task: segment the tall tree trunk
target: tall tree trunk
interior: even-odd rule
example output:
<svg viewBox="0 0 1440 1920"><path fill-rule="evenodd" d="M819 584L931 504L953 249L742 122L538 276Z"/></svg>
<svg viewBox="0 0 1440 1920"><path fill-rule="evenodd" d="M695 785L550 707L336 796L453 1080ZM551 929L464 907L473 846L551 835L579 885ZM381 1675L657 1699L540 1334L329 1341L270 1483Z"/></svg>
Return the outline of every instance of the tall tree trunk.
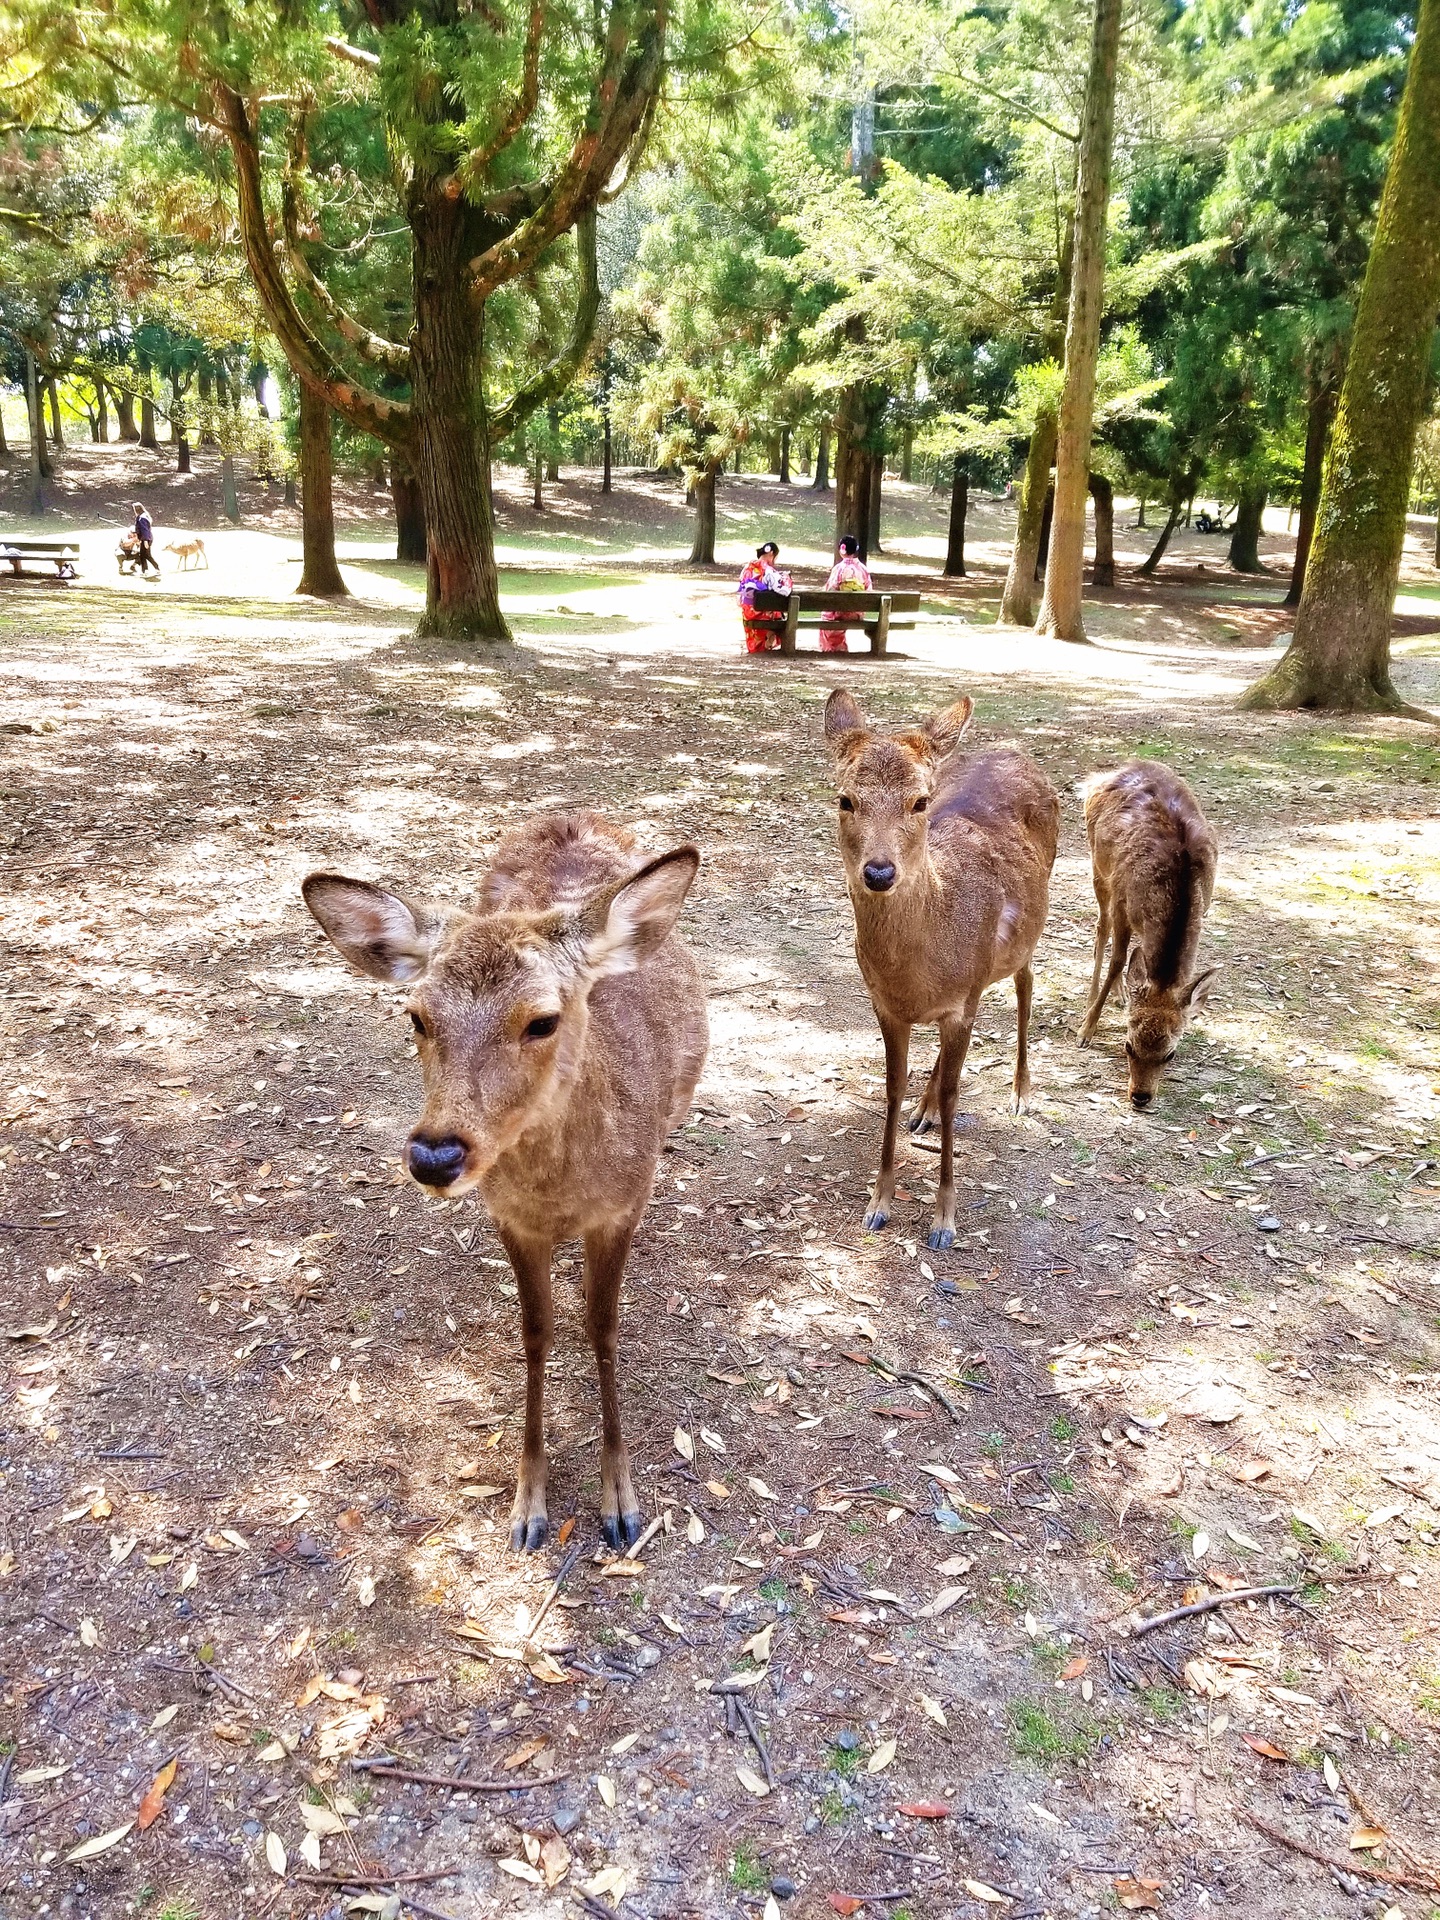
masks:
<svg viewBox="0 0 1440 1920"><path fill-rule="evenodd" d="M545 477L547 483L558 484L560 480L559 447L559 403L551 402L546 409L547 431L547 451Z"/></svg>
<svg viewBox="0 0 1440 1920"><path fill-rule="evenodd" d="M1167 548L1174 531L1180 520L1184 504L1182 496L1172 496L1170 508L1165 524L1151 552L1139 570L1142 574L1153 577Z"/></svg>
<svg viewBox="0 0 1440 1920"><path fill-rule="evenodd" d="M693 488L696 515L690 560L692 564L713 564L715 559L716 503L718 476L715 467L708 467L696 476Z"/></svg>
<svg viewBox="0 0 1440 1920"><path fill-rule="evenodd" d="M141 394L141 421L139 433L139 444L146 449L158 452L159 445L156 429L156 420L154 403L151 395L148 391Z"/></svg>
<svg viewBox="0 0 1440 1920"><path fill-rule="evenodd" d="M1137 530L1147 529L1146 510L1148 496L1142 492L1139 497L1136 526Z"/></svg>
<svg viewBox="0 0 1440 1920"><path fill-rule="evenodd" d="M1334 416L1337 388L1334 381L1318 373L1313 376L1307 411L1307 426L1295 551L1290 581L1284 605L1299 606L1313 540L1322 483L1325 453Z"/></svg>
<svg viewBox="0 0 1440 1920"><path fill-rule="evenodd" d="M870 474L867 510L867 538L862 551L865 558L881 551L880 540L884 454L876 452L870 456Z"/></svg>
<svg viewBox="0 0 1440 1920"><path fill-rule="evenodd" d="M9 450L4 428L3 407L0 407L0 456L8 457Z"/></svg>
<svg viewBox="0 0 1440 1920"><path fill-rule="evenodd" d="M53 443L56 448L62 448L64 444L63 429L56 376L49 374L45 380L45 392L50 414L50 429Z"/></svg>
<svg viewBox="0 0 1440 1920"><path fill-rule="evenodd" d="M117 439L122 443L136 443L140 436L135 420L134 395L126 389L115 386L113 393L115 403L117 424Z"/></svg>
<svg viewBox="0 0 1440 1920"><path fill-rule="evenodd" d="M813 490L828 491L830 484L831 437L831 423L827 420L822 422L819 429L814 471L811 485Z"/></svg>
<svg viewBox="0 0 1440 1920"><path fill-rule="evenodd" d="M1054 524L1037 632L1074 643L1085 641L1082 606L1086 510L1096 374L1103 303L1106 225L1114 134L1116 80L1123 0L1095 0L1094 30L1081 127L1073 256L1064 361L1065 371L1057 438Z"/></svg>
<svg viewBox="0 0 1440 1920"><path fill-rule="evenodd" d="M30 436L30 494L28 508L31 517L42 517L45 511L43 481L50 471L45 441L42 394L38 370L34 356L27 349L25 353L26 397Z"/></svg>
<svg viewBox="0 0 1440 1920"><path fill-rule="evenodd" d="M843 433L837 451L835 490L835 541L848 534L856 539L862 560L869 557L871 485L871 457L863 445L854 444Z"/></svg>
<svg viewBox="0 0 1440 1920"><path fill-rule="evenodd" d="M1264 571L1258 554L1258 543L1263 527L1263 516L1268 497L1268 487L1247 487L1241 489L1237 501L1236 516L1232 529L1227 558L1231 569L1252 573Z"/></svg>
<svg viewBox="0 0 1440 1920"><path fill-rule="evenodd" d="M1422 415L1440 291L1440 83L1440 0L1420 0L1409 68L1325 468L1316 531L1292 642L1284 658L1246 695L1245 706L1264 708L1396 709L1402 706L1390 674L1390 629L1403 547L1416 432Z"/></svg>
<svg viewBox="0 0 1440 1920"><path fill-rule="evenodd" d="M217 443L213 427L214 382L209 369L202 367L198 374L198 402L199 426L198 445L201 450L213 447Z"/></svg>
<svg viewBox="0 0 1440 1920"><path fill-rule="evenodd" d="M1113 486L1107 476L1092 472L1089 478L1089 490L1094 502L1095 525L1093 585L1098 588L1112 588L1115 583Z"/></svg>
<svg viewBox="0 0 1440 1920"><path fill-rule="evenodd" d="M1002 596L1000 621L1021 626L1033 625L1035 600L1034 587L1043 521L1050 487L1050 471L1055 451L1058 422L1055 414L1047 409L1038 413L1032 433L1017 503L1017 521L1008 574Z"/></svg>
<svg viewBox="0 0 1440 1920"><path fill-rule="evenodd" d="M96 439L102 444L109 444L109 415L106 389L103 381L97 379L95 383L96 395Z"/></svg>
<svg viewBox="0 0 1440 1920"><path fill-rule="evenodd" d="M543 510L544 502L543 494L544 458L541 446L536 442L532 449L532 508L537 511Z"/></svg>
<svg viewBox="0 0 1440 1920"><path fill-rule="evenodd" d="M779 478L780 484L787 485L791 483L790 461L791 447L791 428L788 423L781 427L780 444Z"/></svg>
<svg viewBox="0 0 1440 1920"><path fill-rule="evenodd" d="M392 454L390 468L390 486L397 524L397 560L424 566L427 557L426 526L423 493L418 480L407 458L397 450Z"/></svg>
<svg viewBox="0 0 1440 1920"><path fill-rule="evenodd" d="M334 598L349 594L336 558L333 501L333 451L331 411L325 399L301 380L299 388L300 462L303 565L297 593Z"/></svg>
<svg viewBox="0 0 1440 1920"><path fill-rule="evenodd" d="M913 479L913 458L914 424L907 421L904 426L902 436L900 479L908 484Z"/></svg>
<svg viewBox="0 0 1440 1920"><path fill-rule="evenodd" d="M268 420L272 418L265 396L265 386L269 376L268 366L263 362L255 362L251 369L250 381L258 412L261 418Z"/></svg>
<svg viewBox="0 0 1440 1920"><path fill-rule="evenodd" d="M964 455L957 454L953 462L946 558L942 571L946 577L963 577L966 573L964 552L968 497L968 466Z"/></svg>
<svg viewBox="0 0 1440 1920"><path fill-rule="evenodd" d="M222 455L220 466L221 500L222 512L233 524L238 524L241 517L238 499L235 465L233 455L228 452Z"/></svg>
<svg viewBox="0 0 1440 1920"><path fill-rule="evenodd" d="M1042 515L1039 543L1037 554L1035 578L1037 582L1044 579L1050 548L1054 517L1055 491L1053 481L1047 492Z"/></svg>
<svg viewBox="0 0 1440 1920"><path fill-rule="evenodd" d="M412 413L417 433L417 466L425 504L427 539L427 607L418 631L454 639L505 641L511 636L500 606L491 497L488 431L481 378L481 330L468 297L468 223L464 208L433 184L413 191L408 212L413 235L414 325L412 333Z"/></svg>
<svg viewBox="0 0 1440 1920"><path fill-rule="evenodd" d="M603 414L602 473L601 493L608 496L612 491L612 462L613 452L611 411L607 392Z"/></svg>

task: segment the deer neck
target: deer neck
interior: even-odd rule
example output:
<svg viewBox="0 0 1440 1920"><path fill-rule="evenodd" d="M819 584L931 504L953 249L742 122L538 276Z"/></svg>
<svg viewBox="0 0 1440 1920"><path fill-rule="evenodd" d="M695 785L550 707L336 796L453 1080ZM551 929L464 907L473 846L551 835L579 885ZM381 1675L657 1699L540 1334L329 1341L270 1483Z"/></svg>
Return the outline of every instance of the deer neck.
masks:
<svg viewBox="0 0 1440 1920"><path fill-rule="evenodd" d="M850 888L856 927L857 949L876 966L906 965L917 941L923 942L930 922L942 904L942 885L928 848L924 856L894 889L879 895L862 886Z"/></svg>

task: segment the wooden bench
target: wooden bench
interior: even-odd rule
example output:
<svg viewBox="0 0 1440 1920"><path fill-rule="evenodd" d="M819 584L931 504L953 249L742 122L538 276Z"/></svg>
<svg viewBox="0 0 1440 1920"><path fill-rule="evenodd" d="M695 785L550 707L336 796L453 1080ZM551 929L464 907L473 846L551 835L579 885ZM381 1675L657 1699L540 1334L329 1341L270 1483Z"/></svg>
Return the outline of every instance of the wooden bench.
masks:
<svg viewBox="0 0 1440 1920"><path fill-rule="evenodd" d="M914 619L895 619L896 614L913 614L919 611L921 595L918 590L883 591L803 588L782 596L763 590L754 596L755 607L786 612L784 628L779 628L782 655L796 655L798 628L854 628L865 632L871 657L885 656L891 631L914 629Z"/></svg>
<svg viewBox="0 0 1440 1920"><path fill-rule="evenodd" d="M0 563L9 562L14 577L22 577L22 570L26 563L54 567L56 577L64 582L77 577L80 552L75 542L17 539L0 536Z"/></svg>

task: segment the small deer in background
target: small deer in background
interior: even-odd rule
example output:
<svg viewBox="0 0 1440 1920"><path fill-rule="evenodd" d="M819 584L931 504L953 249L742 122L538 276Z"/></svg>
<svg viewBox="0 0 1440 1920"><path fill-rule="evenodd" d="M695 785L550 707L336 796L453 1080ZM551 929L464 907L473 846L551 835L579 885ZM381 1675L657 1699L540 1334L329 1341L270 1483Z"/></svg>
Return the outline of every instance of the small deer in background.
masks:
<svg viewBox="0 0 1440 1920"><path fill-rule="evenodd" d="M907 1084L910 1033L914 1024L937 1023L941 1047L922 1102L909 1121L911 1132L941 1128L940 1180L928 1245L941 1250L954 1242L956 1203L953 1164L954 1104L982 992L999 979L1014 977L1017 1005L1017 1054L1013 1085L1014 1107L1022 1111L1029 1092L1028 1029L1033 987L1031 961L1048 911L1048 884L1057 849L1060 813L1056 791L1036 763L1020 751L1004 748L959 761L957 753L974 711L969 697L897 736L874 733L850 692L837 689L826 704L825 732L835 754L841 848L855 921L857 959L880 1026L886 1054L887 1111L879 1171L864 1218L866 1228L884 1227L893 1207L898 1119Z"/></svg>
<svg viewBox="0 0 1440 1920"><path fill-rule="evenodd" d="M178 555L178 570L189 570L188 563L192 562L198 565L199 561L203 560L208 571L208 558L203 540L198 536L192 536L188 540L167 542L164 550Z"/></svg>
<svg viewBox="0 0 1440 1920"><path fill-rule="evenodd" d="M314 872L302 884L307 907L345 958L370 977L411 986L407 1010L418 1041L425 1104L405 1148L406 1167L421 1186L451 1195L478 1189L495 1223L517 1279L528 1377L523 1450L512 1516L511 1547L521 1552L543 1546L548 1530L543 1412L544 1370L553 1335L551 1257L556 1242L583 1239L586 1326L596 1354L602 1410L601 1529L612 1548L633 1544L642 1529L621 1424L617 1376L618 1311L623 1271L667 1134L686 1118L708 1044L704 985L694 958L674 929L699 865L699 852L685 845L638 865L630 833L584 812L540 817L505 836L481 885L476 908L447 921L365 881Z"/></svg>
<svg viewBox="0 0 1440 1920"><path fill-rule="evenodd" d="M1149 1106L1196 1007L1204 1003L1218 968L1197 974L1194 969L1204 918L1212 899L1218 855L1217 842L1192 789L1162 762L1136 761L1079 782L1092 860L1093 884L1099 908L1090 1001L1077 1038L1088 1046L1114 985L1124 971L1128 1013L1126 1053L1129 1099L1138 1110ZM1110 947L1109 968L1101 979L1107 942Z"/></svg>

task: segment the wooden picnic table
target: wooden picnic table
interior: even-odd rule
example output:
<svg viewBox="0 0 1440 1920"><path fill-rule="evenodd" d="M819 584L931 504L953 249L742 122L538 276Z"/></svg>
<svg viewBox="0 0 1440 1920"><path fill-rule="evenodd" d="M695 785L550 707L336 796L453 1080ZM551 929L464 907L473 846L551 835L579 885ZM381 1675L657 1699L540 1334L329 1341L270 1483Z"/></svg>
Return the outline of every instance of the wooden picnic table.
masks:
<svg viewBox="0 0 1440 1920"><path fill-rule="evenodd" d="M79 546L74 542L11 538L0 534L0 563L10 563L13 577L23 577L22 570L26 563L54 567L57 580L73 580L78 574Z"/></svg>

